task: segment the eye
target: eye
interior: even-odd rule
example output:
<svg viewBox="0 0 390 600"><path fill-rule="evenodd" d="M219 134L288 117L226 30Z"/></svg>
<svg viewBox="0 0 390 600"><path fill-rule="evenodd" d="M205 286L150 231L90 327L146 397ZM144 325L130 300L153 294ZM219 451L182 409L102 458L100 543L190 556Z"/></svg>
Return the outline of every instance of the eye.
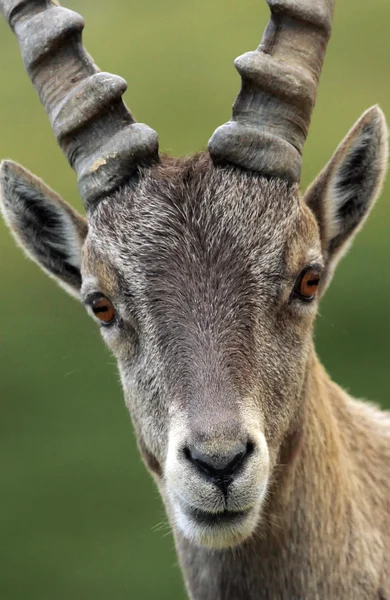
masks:
<svg viewBox="0 0 390 600"><path fill-rule="evenodd" d="M301 300L307 301L311 301L315 298L320 282L321 272L319 267L308 267L303 270L296 281L294 292Z"/></svg>
<svg viewBox="0 0 390 600"><path fill-rule="evenodd" d="M103 325L107 326L112 324L116 316L116 312L115 308L111 302L107 297L103 296L99 296L92 300L91 308L95 316L100 320Z"/></svg>

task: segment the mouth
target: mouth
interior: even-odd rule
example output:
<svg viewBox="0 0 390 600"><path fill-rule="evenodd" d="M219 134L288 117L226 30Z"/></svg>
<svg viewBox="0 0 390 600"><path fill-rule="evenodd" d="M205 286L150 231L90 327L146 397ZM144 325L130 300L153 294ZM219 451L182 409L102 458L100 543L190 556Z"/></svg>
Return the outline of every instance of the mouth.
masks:
<svg viewBox="0 0 390 600"><path fill-rule="evenodd" d="M247 538L251 536L256 526L258 519L258 512L255 506L251 508L243 510L222 510L218 512L205 511L187 504L176 505L176 523L186 537L197 545L213 549L224 549L242 544Z"/></svg>
<svg viewBox="0 0 390 600"><path fill-rule="evenodd" d="M255 534L263 518L263 504L267 493L269 469L269 458L268 447L264 436L260 431L251 436L255 441L254 449L248 457L248 464L242 469L229 474L231 478L225 489L215 478L229 475L226 471L211 466L193 453L187 456L182 447L188 447L172 435L169 445L164 476L163 496L170 521L179 539L185 539L196 546L214 550L223 550L241 546Z"/></svg>
<svg viewBox="0 0 390 600"><path fill-rule="evenodd" d="M188 507L185 512L194 522L200 525L206 525L210 527L217 527L229 525L237 525L244 520L249 514L250 510L236 511L225 510L217 513L206 512L197 508Z"/></svg>

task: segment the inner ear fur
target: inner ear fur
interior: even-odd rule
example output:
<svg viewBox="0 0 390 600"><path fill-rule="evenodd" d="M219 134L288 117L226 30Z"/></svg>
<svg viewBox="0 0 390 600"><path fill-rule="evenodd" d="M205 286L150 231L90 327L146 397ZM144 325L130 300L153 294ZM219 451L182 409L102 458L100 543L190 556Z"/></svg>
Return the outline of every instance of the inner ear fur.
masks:
<svg viewBox="0 0 390 600"><path fill-rule="evenodd" d="M41 180L19 165L11 161L2 161L0 169L0 207L6 223L17 242L31 259L50 275L71 294L78 297L81 285L81 249L88 231L86 219L78 213L57 194L47 186Z"/></svg>
<svg viewBox="0 0 390 600"><path fill-rule="evenodd" d="M325 258L330 262L342 255L364 222L381 190L387 169L388 153L388 131L384 114L378 106L374 106L364 113L349 132L339 146L331 159L305 193L304 199L314 213L319 224L322 246Z"/></svg>

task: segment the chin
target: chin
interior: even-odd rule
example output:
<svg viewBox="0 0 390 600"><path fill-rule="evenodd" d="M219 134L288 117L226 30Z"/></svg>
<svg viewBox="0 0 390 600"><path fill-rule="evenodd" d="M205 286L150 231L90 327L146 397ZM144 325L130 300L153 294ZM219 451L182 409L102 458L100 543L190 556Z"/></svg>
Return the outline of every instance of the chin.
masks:
<svg viewBox="0 0 390 600"><path fill-rule="evenodd" d="M235 547L240 545L252 536L258 523L260 514L260 502L258 506L254 506L250 509L239 511L208 512L189 506L176 506L174 510L176 525L188 540L197 545L203 547L210 549L221 550Z"/></svg>

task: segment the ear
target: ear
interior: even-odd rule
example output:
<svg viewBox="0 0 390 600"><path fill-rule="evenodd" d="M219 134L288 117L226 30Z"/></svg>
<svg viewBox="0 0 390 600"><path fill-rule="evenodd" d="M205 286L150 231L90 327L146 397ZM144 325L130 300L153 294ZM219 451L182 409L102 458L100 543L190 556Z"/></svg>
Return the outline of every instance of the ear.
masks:
<svg viewBox="0 0 390 600"><path fill-rule="evenodd" d="M23 248L27 255L69 292L76 297L80 297L81 279L81 252L83 243L87 234L87 221L41 181L19 165L10 161L3 161L0 168L0 208L6 222L18 244Z"/></svg>
<svg viewBox="0 0 390 600"><path fill-rule="evenodd" d="M355 235L364 222L381 190L387 169L388 151L388 131L384 115L378 106L374 106L365 112L350 131L337 149L330 161L307 190L304 199L315 215L319 226L323 252L327 267L328 279L340 258L349 247Z"/></svg>

